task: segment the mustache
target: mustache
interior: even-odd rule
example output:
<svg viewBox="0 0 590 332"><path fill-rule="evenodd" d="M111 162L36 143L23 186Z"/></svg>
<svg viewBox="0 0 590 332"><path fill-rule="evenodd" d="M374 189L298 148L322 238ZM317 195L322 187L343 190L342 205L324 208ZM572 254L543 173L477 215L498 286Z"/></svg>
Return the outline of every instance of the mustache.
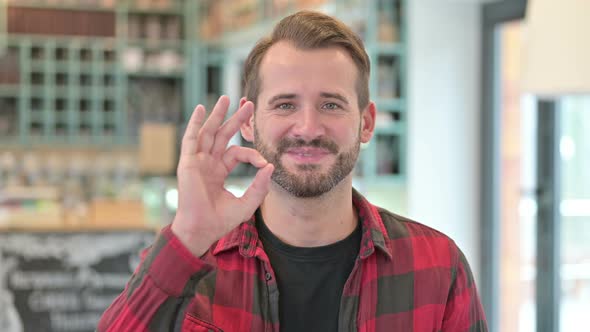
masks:
<svg viewBox="0 0 590 332"><path fill-rule="evenodd" d="M287 149L293 148L308 147L317 148L321 148L326 150L333 154L337 154L339 150L338 145L332 141L324 138L316 138L308 142L302 139L296 139L284 138L279 141L277 148L277 152L280 154L285 153Z"/></svg>

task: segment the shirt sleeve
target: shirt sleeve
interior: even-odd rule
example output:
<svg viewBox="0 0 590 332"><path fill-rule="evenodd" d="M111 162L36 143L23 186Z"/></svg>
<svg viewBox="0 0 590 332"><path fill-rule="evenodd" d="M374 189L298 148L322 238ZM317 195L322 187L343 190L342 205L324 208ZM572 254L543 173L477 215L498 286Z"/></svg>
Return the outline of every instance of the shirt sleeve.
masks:
<svg viewBox="0 0 590 332"><path fill-rule="evenodd" d="M141 262L127 284L124 291L120 294L103 314L97 326L97 332L118 331L172 331L181 311L182 303L194 297L194 284L214 269L212 265L199 258L195 257L179 240L171 231L170 226L166 226L158 236L154 244L142 253Z"/></svg>
<svg viewBox="0 0 590 332"><path fill-rule="evenodd" d="M464 255L458 247L453 243L457 251L456 260L453 270L453 280L446 305L443 321L442 331L452 331L487 332L488 330L485 316L470 267Z"/></svg>

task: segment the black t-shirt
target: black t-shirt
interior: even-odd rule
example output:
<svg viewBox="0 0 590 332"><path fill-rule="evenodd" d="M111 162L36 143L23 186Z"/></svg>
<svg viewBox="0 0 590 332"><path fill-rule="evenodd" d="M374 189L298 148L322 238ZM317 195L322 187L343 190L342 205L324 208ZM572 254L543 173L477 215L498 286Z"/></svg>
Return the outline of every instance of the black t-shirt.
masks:
<svg viewBox="0 0 590 332"><path fill-rule="evenodd" d="M318 247L297 247L286 244L276 237L266 226L262 220L261 212L257 211L257 227L264 247L276 275L279 294L279 306L280 328L281 332L300 331L310 332L319 331L337 331L340 302L344 285L351 272L360 249L361 233L360 225L346 238L340 241L329 245Z"/></svg>

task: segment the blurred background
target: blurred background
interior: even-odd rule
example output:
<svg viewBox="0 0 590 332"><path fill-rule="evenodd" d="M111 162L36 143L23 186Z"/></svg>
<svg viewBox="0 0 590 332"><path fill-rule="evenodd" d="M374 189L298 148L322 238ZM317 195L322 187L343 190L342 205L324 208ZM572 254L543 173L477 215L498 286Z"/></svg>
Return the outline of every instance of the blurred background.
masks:
<svg viewBox="0 0 590 332"><path fill-rule="evenodd" d="M136 263L137 252L150 243L158 229L172 221L177 203L175 172L182 134L194 106L202 102L209 111L221 93L231 96L234 111L242 94L242 64L252 46L281 18L300 9L318 10L339 17L362 37L372 62L371 97L378 109L376 133L371 143L362 146L361 157L354 171L354 185L374 203L443 231L454 239L467 256L478 283L491 331L582 331L590 302L590 83L579 80L590 76L588 41L583 38L590 27L581 25L580 17L590 18L590 8L580 0L565 0L551 9L548 0L193 0L0 0L0 331L93 331L99 315L122 289ZM227 188L239 196L245 191L256 169L240 164L227 181ZM570 54L588 55L579 63L566 56ZM537 39L548 42L547 50L537 47ZM247 145L238 134L230 143ZM571 72L565 65L576 68L571 78L558 74Z"/></svg>

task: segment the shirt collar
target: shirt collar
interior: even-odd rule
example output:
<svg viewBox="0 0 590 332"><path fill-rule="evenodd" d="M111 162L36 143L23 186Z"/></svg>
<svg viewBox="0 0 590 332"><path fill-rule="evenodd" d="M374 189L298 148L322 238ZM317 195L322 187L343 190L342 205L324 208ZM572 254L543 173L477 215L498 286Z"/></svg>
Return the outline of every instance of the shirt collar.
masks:
<svg viewBox="0 0 590 332"><path fill-rule="evenodd" d="M393 258L392 253L391 242L389 241L389 237L378 209L375 205L373 205L363 196L355 190L353 188L353 203L357 209L359 217L359 221L362 222L362 232L361 245L359 254L361 259L365 259L375 252L375 248L381 250L389 259Z"/></svg>
<svg viewBox="0 0 590 332"><path fill-rule="evenodd" d="M357 209L362 228L362 234L360 250L359 254L361 259L365 259L375 252L376 247L385 254L388 258L392 259L392 250L388 235L377 207L368 202L369 201L353 188L353 203ZM262 248L258 248L258 232L255 226L255 214L249 220L244 222L220 239L213 250L212 254L216 255L222 252L237 248L242 256L249 258L256 255L257 250L262 250Z"/></svg>

